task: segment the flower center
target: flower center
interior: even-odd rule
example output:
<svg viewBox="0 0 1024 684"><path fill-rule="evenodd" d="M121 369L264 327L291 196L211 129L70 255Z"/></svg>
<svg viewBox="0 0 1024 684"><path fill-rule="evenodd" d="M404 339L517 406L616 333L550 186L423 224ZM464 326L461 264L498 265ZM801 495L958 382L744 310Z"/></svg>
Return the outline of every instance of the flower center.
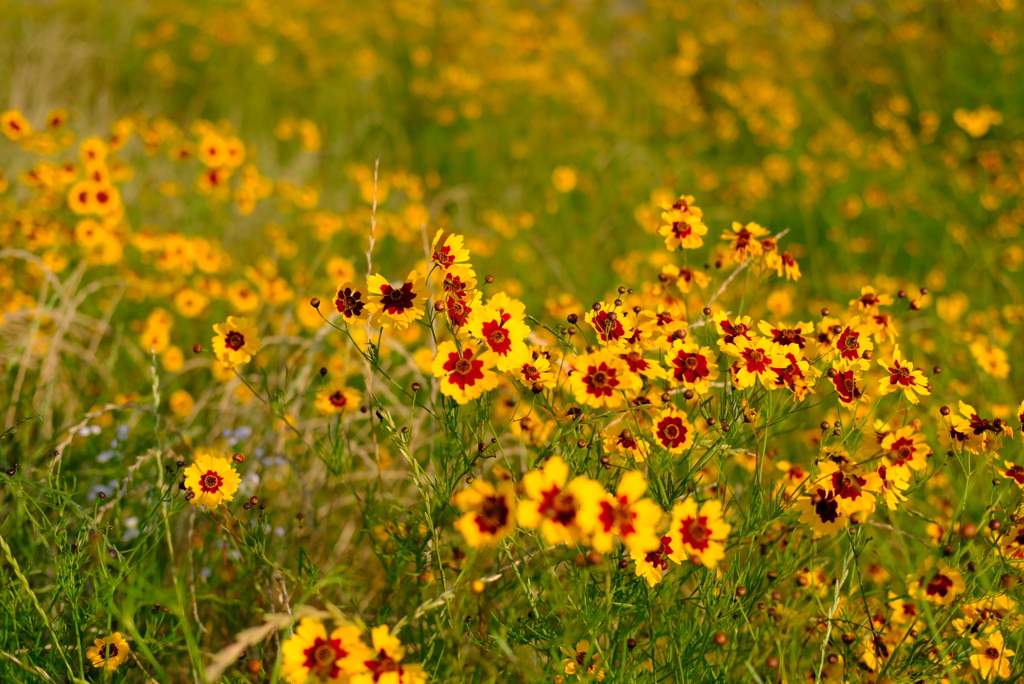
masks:
<svg viewBox="0 0 1024 684"><path fill-rule="evenodd" d="M670 440L675 440L679 435L679 429L677 425L670 424L664 427L664 433L666 437Z"/></svg>
<svg viewBox="0 0 1024 684"><path fill-rule="evenodd" d="M494 534L505 526L507 523L510 512L504 497L498 496L490 496L485 498L480 511L477 517L476 522L481 531Z"/></svg>
<svg viewBox="0 0 1024 684"><path fill-rule="evenodd" d="M691 370L696 368L698 364L698 359L694 356L688 356L683 362L684 367Z"/></svg>
<svg viewBox="0 0 1024 684"><path fill-rule="evenodd" d="M343 393L339 390L332 394L329 398L330 403L334 406L339 407L343 407L347 404L347 400Z"/></svg>
<svg viewBox="0 0 1024 684"><path fill-rule="evenodd" d="M313 658L316 663L322 666L332 662L335 658L335 651L329 644L324 643L314 647Z"/></svg>
<svg viewBox="0 0 1024 684"><path fill-rule="evenodd" d="M472 368L472 364L470 360L461 358L455 363L454 371L459 374L465 374L469 372Z"/></svg>
<svg viewBox="0 0 1024 684"><path fill-rule="evenodd" d="M603 372L596 372L591 377L591 384L595 387L604 387L607 383L607 375Z"/></svg>
<svg viewBox="0 0 1024 684"><path fill-rule="evenodd" d="M200 483L201 488L204 493L216 492L222 484L223 480L219 474L211 470L202 476Z"/></svg>
<svg viewBox="0 0 1024 684"><path fill-rule="evenodd" d="M985 652L985 656L989 659L994 660L999 660L999 650L993 647L988 647Z"/></svg>
<svg viewBox="0 0 1024 684"><path fill-rule="evenodd" d="M243 334L237 331L230 331L225 338L225 346L232 350L240 350L245 344L245 338Z"/></svg>

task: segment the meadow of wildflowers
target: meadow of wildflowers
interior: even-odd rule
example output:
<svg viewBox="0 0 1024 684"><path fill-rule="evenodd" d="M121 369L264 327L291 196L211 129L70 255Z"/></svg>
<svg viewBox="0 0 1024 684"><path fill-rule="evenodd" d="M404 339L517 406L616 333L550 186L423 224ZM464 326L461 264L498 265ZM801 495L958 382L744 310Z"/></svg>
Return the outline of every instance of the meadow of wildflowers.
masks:
<svg viewBox="0 0 1024 684"><path fill-rule="evenodd" d="M1024 572L1024 10L1013 0L744 1L304 0L154 0L142 3L0 1L0 553L0 682L421 684L427 682L1014 682L1023 679Z"/></svg>

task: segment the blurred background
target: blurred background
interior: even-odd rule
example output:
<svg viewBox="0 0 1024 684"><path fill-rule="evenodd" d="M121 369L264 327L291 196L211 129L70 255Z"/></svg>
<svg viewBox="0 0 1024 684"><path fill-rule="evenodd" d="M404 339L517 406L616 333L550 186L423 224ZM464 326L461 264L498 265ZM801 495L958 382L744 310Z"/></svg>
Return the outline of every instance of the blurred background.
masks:
<svg viewBox="0 0 1024 684"><path fill-rule="evenodd" d="M39 129L51 110L64 107L79 135L105 135L116 120L130 114L164 118L185 131L197 119L229 123L246 143L250 158L275 181L317 194L314 208L342 217L333 251L364 250L357 238L366 231L373 162L380 158L382 223L393 245L418 241L422 221L470 233L476 259L507 281L530 275L532 298L567 292L590 302L611 284L590 257L612 264L624 282L650 266L661 239L647 236L656 224L655 202L682 192L696 195L715 231L734 220L758 222L776 232L787 228L814 287L824 295L832 277L889 274L940 290L959 287L992 304L1008 302L1005 280L1021 278L1024 167L1022 59L1024 15L1013 0L966 2L666 2L384 0L376 2L226 0L105 3L73 1L29 2L0 2L0 94ZM159 173L138 176L126 191L130 223L220 238L244 261L265 253L267 223L275 223L300 246L294 258L302 266L312 265L304 207L278 200L240 217L229 202L213 207L161 202ZM3 144L0 166L13 178L22 159Z"/></svg>

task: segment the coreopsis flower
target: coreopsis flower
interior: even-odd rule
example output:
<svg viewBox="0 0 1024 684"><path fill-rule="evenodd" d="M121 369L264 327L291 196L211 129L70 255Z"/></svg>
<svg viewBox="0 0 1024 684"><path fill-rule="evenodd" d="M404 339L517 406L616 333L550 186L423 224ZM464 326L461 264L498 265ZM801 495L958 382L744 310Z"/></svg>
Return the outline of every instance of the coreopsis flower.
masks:
<svg viewBox="0 0 1024 684"><path fill-rule="evenodd" d="M527 361L531 355L524 339L530 334L530 329L520 320L511 314L489 306L474 309L466 324L467 332L471 337L482 340L493 357L496 367L503 372L511 371Z"/></svg>
<svg viewBox="0 0 1024 684"><path fill-rule="evenodd" d="M889 510L896 510L900 501L906 501L906 496L902 493L909 488L909 471L902 469L894 469L884 457L875 471L879 488L879 492L883 497Z"/></svg>
<svg viewBox="0 0 1024 684"><path fill-rule="evenodd" d="M966 590L966 585L959 571L944 564L936 566L934 558L929 558L922 570L907 577L909 593L916 598L922 598L942 607L951 603Z"/></svg>
<svg viewBox="0 0 1024 684"><path fill-rule="evenodd" d="M469 250L463 247L464 239L462 235L451 234L446 238L443 244L439 244L444 229L439 229L435 234L431 246L431 262L446 270L457 263L468 262L470 255Z"/></svg>
<svg viewBox="0 0 1024 684"><path fill-rule="evenodd" d="M660 543L657 549L647 552L633 550L629 553L636 566L635 574L639 577L644 577L650 587L654 587L662 581L664 573L668 569L669 559L673 552L671 546L671 536L661 536Z"/></svg>
<svg viewBox="0 0 1024 684"><path fill-rule="evenodd" d="M887 314L876 314L866 318L866 327L874 337L875 342L879 343L883 343L887 340L889 336L898 337L898 333L895 326L893 318Z"/></svg>
<svg viewBox="0 0 1024 684"><path fill-rule="evenodd" d="M800 513L800 522L809 526L812 532L812 537L816 539L826 535L833 536L849 524L849 517L843 513L833 491L828 487L828 483L824 481L809 483L806 494L797 501L796 508Z"/></svg>
<svg viewBox="0 0 1024 684"><path fill-rule="evenodd" d="M401 662L405 654L405 650L398 637L391 635L388 625L381 625L371 629L372 653L363 661L364 670L351 676L348 684L425 684L427 678L420 665L406 665Z"/></svg>
<svg viewBox="0 0 1024 684"><path fill-rule="evenodd" d="M730 241L731 257L737 263L742 263L748 258L757 257L762 253L763 249L758 239L769 234L768 230L756 223L751 222L744 225L734 221L731 230L724 231L721 235L721 239Z"/></svg>
<svg viewBox="0 0 1024 684"><path fill-rule="evenodd" d="M371 322L375 325L403 330L411 323L423 317L424 313L424 304L429 295L424 277L414 270L402 284L394 287L380 274L371 275L368 280L369 311L372 317Z"/></svg>
<svg viewBox="0 0 1024 684"><path fill-rule="evenodd" d="M473 548L491 546L514 530L515 520L515 489L513 483L506 481L501 483L496 487L485 480L474 479L470 486L459 491L452 498L452 503L464 513L454 524L455 528L461 532L468 545Z"/></svg>
<svg viewBox="0 0 1024 684"><path fill-rule="evenodd" d="M1023 400L1017 410L1017 419L1021 427L1020 428L1023 434L1024 432L1024 402Z"/></svg>
<svg viewBox="0 0 1024 684"><path fill-rule="evenodd" d="M973 406L967 404L961 400L959 404L959 415L950 416L949 438L955 445L966 448L973 453L978 453L982 451L999 449L1002 445L1002 436L1013 437L1013 431L1009 424L999 418L991 419L981 418Z"/></svg>
<svg viewBox="0 0 1024 684"><path fill-rule="evenodd" d="M831 459L823 462L818 475L810 487L825 485L834 494L835 500L843 513L849 516L861 513L868 514L875 509L875 497L873 493L880 489L877 473L863 472L846 462L841 463Z"/></svg>
<svg viewBox="0 0 1024 684"><path fill-rule="evenodd" d="M663 379L667 377L667 371L654 359L645 357L642 348L636 344L629 344L618 354L620 358L626 362L631 372L641 376L650 380Z"/></svg>
<svg viewBox="0 0 1024 684"><path fill-rule="evenodd" d="M832 360L834 367L840 370L855 368L862 370L867 370L870 364L864 357L864 352L873 350L874 346L870 338L870 332L860 317L854 317L844 327L834 342L835 355Z"/></svg>
<svg viewBox="0 0 1024 684"><path fill-rule="evenodd" d="M458 329L467 324L474 311L476 311L481 305L482 294L477 290L464 297L446 295L444 299L444 310L447 321L453 328Z"/></svg>
<svg viewBox="0 0 1024 684"><path fill-rule="evenodd" d="M573 650L561 647L561 651L567 656L562 662L564 674L575 675L581 680L593 677L598 681L602 681L606 678L604 669L599 667L602 658L600 653L594 653L588 657L591 646L588 640L581 640L575 646Z"/></svg>
<svg viewBox="0 0 1024 684"><path fill-rule="evenodd" d="M624 312L617 312L613 310L603 308L598 311L590 311L586 313L585 319L594 329L599 340L605 345L622 346L634 331L634 326Z"/></svg>
<svg viewBox="0 0 1024 684"><path fill-rule="evenodd" d="M668 406L662 410L659 416L655 421L652 430L655 442L670 453L679 454L687 450L694 444L695 434L693 426L689 421L686 413L672 406Z"/></svg>
<svg viewBox="0 0 1024 684"><path fill-rule="evenodd" d="M880 380L880 394L884 395L895 391L902 390L906 398L910 403L915 404L919 402L918 395L930 395L930 390L927 386L927 382L922 372L914 369L913 363L907 361L902 358L898 345L895 345L891 362L887 364L880 364L888 371L889 376Z"/></svg>
<svg viewBox="0 0 1024 684"><path fill-rule="evenodd" d="M776 267L777 273L779 277L785 276L787 280L798 281L802 275L798 262L790 252L786 251L780 256L778 265Z"/></svg>
<svg viewBox="0 0 1024 684"><path fill-rule="evenodd" d="M554 387L555 379L550 362L544 355L534 353L526 360L518 366L510 371L510 375L518 380L527 387L534 389L538 388L545 389Z"/></svg>
<svg viewBox="0 0 1024 684"><path fill-rule="evenodd" d="M348 681L348 676L365 671L364 662L373 656L370 650L360 639L362 631L359 627L352 625L341 626L333 630L329 636L323 623L318 620L303 617L294 633L282 645L282 675L289 684L341 684Z"/></svg>
<svg viewBox="0 0 1024 684"><path fill-rule="evenodd" d="M774 373L771 367L782 364L782 357L773 344L762 338L756 338L752 341L744 337L737 337L735 343L722 347L725 353L738 358L738 365L735 376L739 388L752 387L759 379L764 386L769 388L773 387Z"/></svg>
<svg viewBox="0 0 1024 684"><path fill-rule="evenodd" d="M595 408L609 407L614 409L623 403L623 392L632 392L641 388L643 382L638 375L630 371L628 365L611 350L604 347L590 354L581 355L572 361L574 369L570 378L570 384L576 401Z"/></svg>
<svg viewBox="0 0 1024 684"><path fill-rule="evenodd" d="M92 664L93 668L111 671L116 670L127 658L131 651L129 645L119 632L115 632L107 637L94 640L93 645L88 647L85 654Z"/></svg>
<svg viewBox="0 0 1024 684"><path fill-rule="evenodd" d="M841 402L849 408L854 409L858 402L862 402L867 400L862 388L858 385L859 375L854 369L838 372L831 376L831 380Z"/></svg>
<svg viewBox="0 0 1024 684"><path fill-rule="evenodd" d="M919 471L927 467L927 457L930 450L926 443L924 435L916 433L913 425L908 425L894 431L886 433L883 437L880 445L891 464L891 469L904 471L906 475L902 478L909 480L909 470Z"/></svg>
<svg viewBox="0 0 1024 684"><path fill-rule="evenodd" d="M579 476L568 482L568 466L559 456L551 456L542 468L532 470L523 476L522 485L525 496L518 501L517 516L520 525L529 529L539 528L549 544L565 543L574 545L584 536L578 517L581 502L578 493L581 487L586 488L587 478Z"/></svg>
<svg viewBox="0 0 1024 684"><path fill-rule="evenodd" d="M215 455L207 451L201 450L196 453L193 463L185 469L185 487L194 495L189 499L193 505L204 506L212 511L223 502L232 501L241 479L232 466L232 460L228 457Z"/></svg>
<svg viewBox="0 0 1024 684"><path fill-rule="evenodd" d="M694 286L702 290L710 284L711 279L705 272L687 267L680 267L670 264L663 266L659 279L663 282L674 284L678 288L681 293L685 294L690 292Z"/></svg>
<svg viewBox="0 0 1024 684"><path fill-rule="evenodd" d="M248 318L229 316L226 322L216 324L212 327L217 334L212 340L213 351L219 361L228 368L233 368L239 364L246 363L260 350L261 344L256 327Z"/></svg>
<svg viewBox="0 0 1024 684"><path fill-rule="evenodd" d="M486 392L498 387L499 379L493 369L494 365L493 355L479 348L464 346L461 352L453 341L445 341L438 345L437 354L433 361L431 369L435 377L440 378L440 389L443 394L452 398L459 404L465 404L480 397Z"/></svg>
<svg viewBox="0 0 1024 684"><path fill-rule="evenodd" d="M716 331L719 335L718 346L723 347L727 345L735 344L737 339L743 338L749 341L753 339L755 335L750 316L739 316L731 320L725 311L718 311L713 316Z"/></svg>
<svg viewBox="0 0 1024 684"><path fill-rule="evenodd" d="M366 288L360 288L350 281L341 285L338 289L334 302L336 308L346 323L353 325L365 322L369 315L370 311L368 307L370 303Z"/></svg>
<svg viewBox="0 0 1024 684"><path fill-rule="evenodd" d="M1007 352L993 345L988 339L978 338L970 343L969 348L975 360L981 368L994 378L1001 379L1006 379L1010 371Z"/></svg>
<svg viewBox="0 0 1024 684"><path fill-rule="evenodd" d="M707 234L708 230L701 217L700 209L690 204L687 198L683 198L674 205L662 205L663 210L658 230L659 234L664 237L666 246L669 251L674 251L679 248L686 249L696 249L703 245L703 236Z"/></svg>
<svg viewBox="0 0 1024 684"><path fill-rule="evenodd" d="M728 536L732 526L723 520L722 507L720 502L714 499L706 501L698 507L697 501L691 497L674 506L669 532L670 546L673 550L669 557L678 564L688 560L712 568L725 557L724 541Z"/></svg>
<svg viewBox="0 0 1024 684"><path fill-rule="evenodd" d="M797 401L802 401L808 393L813 392L811 382L818 374L817 369L812 367L802 356L803 355L798 350L776 357L776 365L771 370L774 376L769 383L770 388L785 388L792 392Z"/></svg>
<svg viewBox="0 0 1024 684"><path fill-rule="evenodd" d="M1007 460L1008 461L1004 461L1005 470L1003 472L1004 476L1009 478L1015 482L1020 488L1024 489L1024 467Z"/></svg>
<svg viewBox="0 0 1024 684"><path fill-rule="evenodd" d="M830 316L823 316L817 327L817 332L815 336L818 356L827 361L833 358L836 349L835 344L837 337L833 332L833 328L841 322L837 318Z"/></svg>
<svg viewBox="0 0 1024 684"><path fill-rule="evenodd" d="M880 306L887 306L892 304L894 300L891 295L885 294L878 294L873 286L864 286L861 290L861 294L859 298L850 301L850 305L855 307L863 314L868 317L878 315Z"/></svg>
<svg viewBox="0 0 1024 684"><path fill-rule="evenodd" d="M773 325L767 321L761 320L758 325L759 330L783 351L790 351L786 347L795 346L800 350L804 350L814 332L813 324L806 322L800 322L794 325L788 325L784 323Z"/></svg>
<svg viewBox="0 0 1024 684"><path fill-rule="evenodd" d="M658 528L664 514L659 506L650 499L643 498L648 485L641 471L629 471L623 475L614 494L606 492L597 481L588 481L579 487L580 509L578 517L582 529L589 538L589 543L597 552L608 553L613 549L614 536L618 536L629 551L650 552L659 546Z"/></svg>
<svg viewBox="0 0 1024 684"><path fill-rule="evenodd" d="M347 386L342 382L338 382L321 387L317 393L314 406L324 415L333 415L341 413L353 413L358 411L362 395L358 390Z"/></svg>
<svg viewBox="0 0 1024 684"><path fill-rule="evenodd" d="M638 463L642 463L650 456L650 446L644 439L635 437L630 429L612 429L604 432L604 448L606 452L630 458Z"/></svg>
<svg viewBox="0 0 1024 684"><path fill-rule="evenodd" d="M16 141L34 132L31 125L25 118L19 110L9 110L0 114L0 129L11 141Z"/></svg>
<svg viewBox="0 0 1024 684"><path fill-rule="evenodd" d="M666 354L672 376L678 384L693 389L695 393L702 395L708 392L712 382L718 377L717 368L713 354L709 347L701 347L696 342L676 339Z"/></svg>
<svg viewBox="0 0 1024 684"><path fill-rule="evenodd" d="M478 283L475 272L469 264L463 265L453 265L441 272L441 289L447 297L453 297L465 300L471 298L476 291Z"/></svg>
<svg viewBox="0 0 1024 684"><path fill-rule="evenodd" d="M1016 653L1005 646L1004 640L1000 631L996 631L985 637L971 639L971 644L975 649L975 653L970 656L970 662L973 667L978 670L982 679L987 680L993 676L1005 679L1010 677L1011 671L1009 659Z"/></svg>
<svg viewBox="0 0 1024 684"><path fill-rule="evenodd" d="M783 473L781 484L786 493L787 497L792 497L799 489L808 478L810 474L802 466L783 460L776 462L776 468Z"/></svg>

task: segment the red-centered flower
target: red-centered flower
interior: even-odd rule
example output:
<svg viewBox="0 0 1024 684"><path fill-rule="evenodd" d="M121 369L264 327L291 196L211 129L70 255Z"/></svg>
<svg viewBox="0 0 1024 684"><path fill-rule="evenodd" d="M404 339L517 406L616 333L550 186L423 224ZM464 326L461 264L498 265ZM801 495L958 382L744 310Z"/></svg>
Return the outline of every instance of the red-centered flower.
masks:
<svg viewBox="0 0 1024 684"><path fill-rule="evenodd" d="M714 363L710 347L701 347L693 341L674 340L667 354L670 369L673 377L677 383L693 389L698 394L705 394L710 388L710 384L717 376L718 365Z"/></svg>
<svg viewBox="0 0 1024 684"><path fill-rule="evenodd" d="M485 392L495 388L498 383L497 375L491 370L493 366L493 357L486 353L480 353L467 345L460 352L453 342L446 341L438 345L437 355L432 363L432 371L435 377L441 378L441 393L453 398L458 404L463 404L479 397Z"/></svg>
<svg viewBox="0 0 1024 684"><path fill-rule="evenodd" d="M626 363L610 350L605 347L595 352L577 357L573 363L575 368L570 377L570 381L576 401L597 408L608 406L617 406L623 401L622 392L630 392L640 389L642 382L640 377L630 371Z"/></svg>
<svg viewBox="0 0 1024 684"><path fill-rule="evenodd" d="M724 311L715 312L713 319L716 325L716 329L720 337L719 346L734 344L738 338L744 338L748 340L752 340L751 330L752 332L751 319L747 316L740 316L731 322Z"/></svg>
<svg viewBox="0 0 1024 684"><path fill-rule="evenodd" d="M347 323L363 322L368 316L367 304L368 300L365 292L361 290L351 282L347 282L340 287L335 298L335 307L344 318Z"/></svg>
<svg viewBox="0 0 1024 684"><path fill-rule="evenodd" d="M855 374L853 370L849 370L842 372L838 372L831 379L841 401L845 404L851 404L861 400L863 395L860 387L858 387Z"/></svg>
<svg viewBox="0 0 1024 684"><path fill-rule="evenodd" d="M670 406L663 410L655 422L653 429L656 441L670 453L677 454L681 453L693 445L695 438L694 428L685 413Z"/></svg>

